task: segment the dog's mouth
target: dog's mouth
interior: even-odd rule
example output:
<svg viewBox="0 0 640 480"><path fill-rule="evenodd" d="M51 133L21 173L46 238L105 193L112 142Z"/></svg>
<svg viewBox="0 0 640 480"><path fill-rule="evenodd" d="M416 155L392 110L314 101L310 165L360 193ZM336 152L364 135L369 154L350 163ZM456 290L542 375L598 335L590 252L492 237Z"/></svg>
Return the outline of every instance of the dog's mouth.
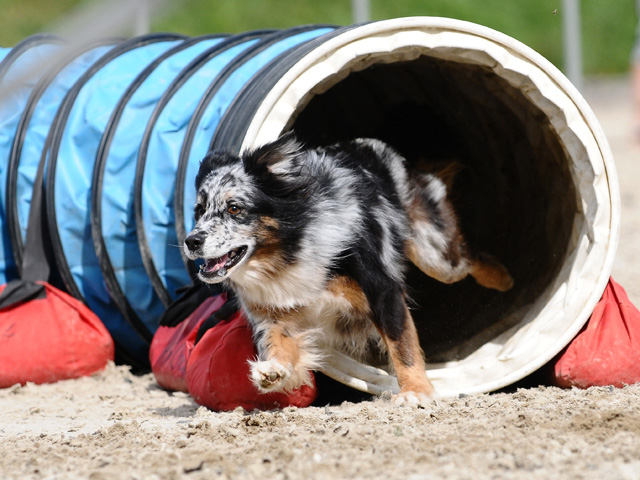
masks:
<svg viewBox="0 0 640 480"><path fill-rule="evenodd" d="M243 246L231 250L224 255L220 257L205 259L204 263L200 265L199 275L204 279L215 280L221 280L226 277L231 269L237 265L245 256L248 250L248 246Z"/></svg>

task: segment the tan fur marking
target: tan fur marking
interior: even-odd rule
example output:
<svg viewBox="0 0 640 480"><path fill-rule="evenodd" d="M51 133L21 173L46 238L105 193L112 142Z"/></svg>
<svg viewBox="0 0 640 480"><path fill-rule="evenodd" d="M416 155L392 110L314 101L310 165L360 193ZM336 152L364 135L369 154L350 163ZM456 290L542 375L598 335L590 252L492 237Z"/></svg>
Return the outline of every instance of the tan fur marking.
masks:
<svg viewBox="0 0 640 480"><path fill-rule="evenodd" d="M268 217L261 218L261 224L257 229L255 233L256 236L261 243L266 246L270 246L275 245L279 246L279 239L275 232L278 228L278 224L275 220Z"/></svg>
<svg viewBox="0 0 640 480"><path fill-rule="evenodd" d="M247 265L252 268L260 270L272 278L278 275L286 266L281 254L282 250L279 238L275 235L273 230L277 228L277 221L269 217L263 217L261 220L262 223L255 233L255 234L261 245L254 253L248 261Z"/></svg>
<svg viewBox="0 0 640 480"><path fill-rule="evenodd" d="M252 380L258 389L264 392L273 391L291 391L303 384L312 385L312 378L309 372L317 366L315 362L314 353L309 351L308 338L307 332L300 330L301 323L307 313L305 309L270 308L266 306L252 308L247 306L247 310L254 314L260 313L264 315L262 325L262 334L257 344L259 357L256 361L250 362Z"/></svg>
<svg viewBox="0 0 640 480"><path fill-rule="evenodd" d="M267 274L272 277L277 276L286 266L286 265L281 255L281 248L279 243L272 243L261 247L255 252L247 262L247 266L254 268L258 268Z"/></svg>
<svg viewBox="0 0 640 480"><path fill-rule="evenodd" d="M268 330L266 340L270 346L268 359L274 359L283 365L290 365L295 366L298 362L300 358L300 353L299 346L295 340L291 338L284 327L281 325L275 325Z"/></svg>
<svg viewBox="0 0 640 480"><path fill-rule="evenodd" d="M514 284L514 280L503 265L495 259L487 254L481 254L479 258L472 261L471 274L477 282L477 283L485 287L494 289L503 292L510 290Z"/></svg>
<svg viewBox="0 0 640 480"><path fill-rule="evenodd" d="M329 281L326 288L329 292L338 297L345 299L351 305L354 314L361 316L368 315L370 312L369 304L364 293L359 285L351 278L344 276L336 276Z"/></svg>
<svg viewBox="0 0 640 480"><path fill-rule="evenodd" d="M295 323L301 318L300 310L276 307L263 304L249 304L248 307L251 312L252 313L262 318L268 318L272 320L272 322Z"/></svg>
<svg viewBox="0 0 640 480"><path fill-rule="evenodd" d="M412 392L425 394L430 396L434 393L434 389L431 383L426 376L426 367L423 356L414 322L407 307L405 305L405 328L401 338L396 341L392 340L380 330L381 336L387 347L398 381L400 388L400 393Z"/></svg>
<svg viewBox="0 0 640 480"><path fill-rule="evenodd" d="M267 227L275 230L279 229L279 225L278 221L271 217L264 216L260 218L261 223L265 226Z"/></svg>

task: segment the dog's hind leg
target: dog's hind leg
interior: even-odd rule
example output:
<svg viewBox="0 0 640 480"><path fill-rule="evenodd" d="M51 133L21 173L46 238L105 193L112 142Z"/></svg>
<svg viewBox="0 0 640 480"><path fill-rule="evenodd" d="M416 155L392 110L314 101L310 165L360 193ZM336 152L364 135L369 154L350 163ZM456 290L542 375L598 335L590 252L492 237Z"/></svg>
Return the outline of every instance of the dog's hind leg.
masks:
<svg viewBox="0 0 640 480"><path fill-rule="evenodd" d="M507 292L513 285L513 280L505 267L493 257L487 254L473 255L469 250L459 228L457 216L447 197L445 184L432 174L415 174L412 178L412 189L411 202L408 210L411 232L404 248L408 259L427 275L444 283L455 283L470 274L481 286Z"/></svg>
<svg viewBox="0 0 640 480"><path fill-rule="evenodd" d="M451 259L447 251L438 250L429 244L426 248L414 239L410 239L407 245L406 252L409 259L414 264L425 274L441 282L449 284L459 281L470 275L482 286L504 292L510 290L515 282L505 267L491 255L483 253L476 256L466 255Z"/></svg>
<svg viewBox="0 0 640 480"><path fill-rule="evenodd" d="M485 287L497 290L503 292L510 290L514 286L514 281L508 271L499 261L489 254L481 253L471 260L471 268L470 273L477 283Z"/></svg>

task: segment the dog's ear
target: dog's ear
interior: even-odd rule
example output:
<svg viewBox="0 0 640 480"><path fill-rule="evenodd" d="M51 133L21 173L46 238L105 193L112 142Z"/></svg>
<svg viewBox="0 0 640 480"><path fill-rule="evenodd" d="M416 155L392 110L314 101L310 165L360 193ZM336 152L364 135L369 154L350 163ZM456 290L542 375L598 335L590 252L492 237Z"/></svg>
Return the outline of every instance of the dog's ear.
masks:
<svg viewBox="0 0 640 480"><path fill-rule="evenodd" d="M302 144L298 142L293 131L289 131L281 136L276 140L248 152L243 156L243 160L246 170L265 169L273 173L275 167L280 163L298 154L302 148Z"/></svg>
<svg viewBox="0 0 640 480"><path fill-rule="evenodd" d="M196 190L199 190L203 181L212 170L219 167L240 162L240 158L237 156L227 152L209 151L200 164L199 170L195 180Z"/></svg>

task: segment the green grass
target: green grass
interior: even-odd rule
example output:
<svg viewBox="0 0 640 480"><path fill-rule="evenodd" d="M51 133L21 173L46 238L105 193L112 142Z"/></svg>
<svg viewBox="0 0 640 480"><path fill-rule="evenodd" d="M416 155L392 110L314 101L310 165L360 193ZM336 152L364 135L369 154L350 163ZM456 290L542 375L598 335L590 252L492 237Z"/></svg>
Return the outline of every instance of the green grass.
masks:
<svg viewBox="0 0 640 480"><path fill-rule="evenodd" d="M523 42L539 52L558 66L562 66L562 0L371 0L373 20L406 16L421 15L443 16L466 20L494 28ZM282 28L311 23L325 23L343 25L351 23L351 0L186 0L173 2L178 6L153 22L153 30L178 32L193 35L218 32L233 33L265 28ZM635 0L582 0L583 50L586 74L624 72L628 70L636 23ZM58 20L75 6L90 0L0 0L0 45L11 46L31 34L44 30L51 21Z"/></svg>
<svg viewBox="0 0 640 480"><path fill-rule="evenodd" d="M44 31L49 24L74 8L81 1L77 0L0 0L0 46L6 47L14 45L28 36L40 32Z"/></svg>

